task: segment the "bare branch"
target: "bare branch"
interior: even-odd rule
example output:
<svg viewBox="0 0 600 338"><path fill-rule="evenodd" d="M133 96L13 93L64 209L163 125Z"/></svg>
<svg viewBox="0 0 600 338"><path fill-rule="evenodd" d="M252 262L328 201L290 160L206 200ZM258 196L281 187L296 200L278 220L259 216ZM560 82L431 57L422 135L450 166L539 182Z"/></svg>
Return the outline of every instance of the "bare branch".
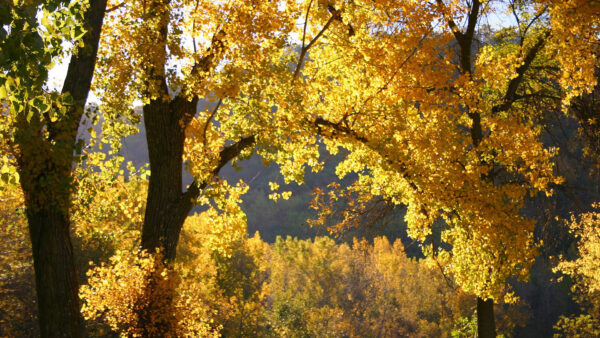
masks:
<svg viewBox="0 0 600 338"><path fill-rule="evenodd" d="M114 6L107 9L106 9L105 13L109 13L118 9L122 7L127 3L125 2L123 2L119 4Z"/></svg>
<svg viewBox="0 0 600 338"><path fill-rule="evenodd" d="M463 36L463 34L452 18L448 16L446 20L450 28L458 41L462 40ZM444 0L436 0L437 4L444 16L446 16L445 12L447 8L443 1Z"/></svg>
<svg viewBox="0 0 600 338"><path fill-rule="evenodd" d="M305 45L305 41L306 31L309 15L311 7L313 1L311 0L309 3L306 14L303 28L302 45L302 49L304 49Z"/></svg>
<svg viewBox="0 0 600 338"><path fill-rule="evenodd" d="M523 33L523 35L525 35L533 23L534 23L547 11L548 7L548 5L547 5L529 22L525 29Z"/></svg>
<svg viewBox="0 0 600 338"><path fill-rule="evenodd" d="M253 146L256 142L256 138L255 134L250 136L246 137L231 145L223 148L220 152L220 160L216 167L212 170L212 177L217 176L221 169L230 161L237 156L243 151ZM192 183L188 188L186 192L181 195L180 203L182 204L184 209L188 208L190 210L193 205L193 201L199 196L201 191L209 184L209 181L198 182L195 178Z"/></svg>

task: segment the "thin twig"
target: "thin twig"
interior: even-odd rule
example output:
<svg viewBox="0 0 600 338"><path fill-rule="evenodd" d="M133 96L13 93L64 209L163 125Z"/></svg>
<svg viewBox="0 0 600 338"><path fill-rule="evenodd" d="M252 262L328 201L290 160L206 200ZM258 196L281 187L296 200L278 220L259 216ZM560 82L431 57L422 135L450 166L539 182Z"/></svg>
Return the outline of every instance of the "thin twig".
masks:
<svg viewBox="0 0 600 338"><path fill-rule="evenodd" d="M106 9L105 13L108 13L116 10L122 7L127 3L125 1L119 4L114 6L107 9Z"/></svg>
<svg viewBox="0 0 600 338"><path fill-rule="evenodd" d="M192 38L194 54L197 54L196 40L195 37L195 31L196 17L194 16L193 25L192 26L192 30L191 35L192 33ZM199 0L196 0L195 8L194 11L194 15L197 12L199 4Z"/></svg>
<svg viewBox="0 0 600 338"><path fill-rule="evenodd" d="M311 0L309 3L307 10L303 27L302 45L302 49L304 49L305 45L305 39L307 26L308 20L309 15L311 7L313 1Z"/></svg>
<svg viewBox="0 0 600 338"><path fill-rule="evenodd" d="M211 113L204 126L203 135L203 143L205 148L206 146L206 134L208 125L211 121L215 115L217 111L221 105L222 101L220 98L215 107Z"/></svg>
<svg viewBox="0 0 600 338"><path fill-rule="evenodd" d="M310 41L308 45L302 47L298 63L295 70L293 75L293 79L295 79L298 75L302 64L304 59L307 52L322 35L339 14L339 12L335 12L329 19L326 23L314 38ZM303 44L304 46L304 41Z"/></svg>
<svg viewBox="0 0 600 338"><path fill-rule="evenodd" d="M533 23L536 21L547 11L548 7L547 4L529 23L526 27L523 34L525 35Z"/></svg>

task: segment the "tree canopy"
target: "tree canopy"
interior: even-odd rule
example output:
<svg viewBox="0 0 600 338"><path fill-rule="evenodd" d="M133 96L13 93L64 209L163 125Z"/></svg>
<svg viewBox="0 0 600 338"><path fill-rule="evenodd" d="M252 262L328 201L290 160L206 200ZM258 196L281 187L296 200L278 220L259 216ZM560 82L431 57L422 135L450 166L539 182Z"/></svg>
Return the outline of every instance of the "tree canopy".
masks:
<svg viewBox="0 0 600 338"><path fill-rule="evenodd" d="M126 335L182 335L183 321L192 334L227 334L229 324L238 320L243 330L259 330L265 317L276 321L272 329L285 335L283 311L242 321L244 310L258 311L264 299L253 279L261 279L260 259L253 256L262 244L244 242L247 219L241 204L250 182L228 182L220 176L222 167L256 155L266 163L276 163L285 183L304 183L305 170L321 171L325 152L341 159L335 170L339 178L352 177L353 184L318 188L313 206L320 214L311 224L319 226L333 215L330 202L347 199L337 230L364 224L368 204L377 199L391 208L404 205L407 236L420 243L428 265L466 294L478 298L479 336L495 336L493 303L517 303L509 280L526 280L543 244L535 235L536 221L525 213L526 202L538 196L552 196L564 180L554 167L560 150L544 141L542 115L550 111L576 115L591 143L597 133L595 118L584 109L594 106L600 13L598 1L572 0L446 1L326 0L228 1L180 0L70 1L0 3L0 43L0 139L2 191L20 197L16 184L21 187L32 247L42 336L52 336L69 326L68 335L82 336L78 274L70 236L81 239L82 254L98 249L104 264L89 273L89 285L82 288L85 318L105 318L110 328ZM193 282L180 282L190 273L178 259L178 246L193 207L209 208L202 214L219 234L197 242L210 250L201 257L215 261L212 268L243 284L242 291L218 272L209 278L221 291L196 290ZM574 276L592 293L595 268L587 266L596 241L593 214L583 214L582 225L572 227L581 236L580 259L557 267ZM126 167L119 154L122 138L136 132L140 120L145 128L150 170ZM61 92L50 89L48 71L71 56ZM323 317L344 318L337 307L343 300L323 295L330 307L305 303ZM329 331L341 334L354 324L341 319L327 327L312 327L316 321L304 323L306 332ZM210 294L215 300L188 317L178 315L187 303ZM211 308L231 309L231 317L220 318L223 327L211 326ZM290 191L271 181L271 199L290 199ZM84 109L90 89L99 99L98 110ZM276 294L273 306L298 306L303 296L288 304L276 303L291 295ZM231 257L237 257L251 275L239 274ZM122 299L120 285L134 290L131 299ZM243 255L229 242L252 247ZM102 120L102 129L79 127ZM193 177L190 185L184 185L184 171ZM107 291L109 303L95 298ZM317 261L305 268L320 268ZM81 132L90 136L87 145Z"/></svg>

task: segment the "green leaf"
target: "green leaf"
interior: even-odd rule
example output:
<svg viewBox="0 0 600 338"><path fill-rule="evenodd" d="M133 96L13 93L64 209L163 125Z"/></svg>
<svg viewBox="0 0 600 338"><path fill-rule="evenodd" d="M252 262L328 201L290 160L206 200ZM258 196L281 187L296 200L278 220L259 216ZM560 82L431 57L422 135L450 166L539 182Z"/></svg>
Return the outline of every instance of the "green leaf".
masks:
<svg viewBox="0 0 600 338"><path fill-rule="evenodd" d="M44 11L44 13L42 15L41 20L41 24L44 26L49 26L48 15L49 13Z"/></svg>
<svg viewBox="0 0 600 338"><path fill-rule="evenodd" d="M72 37L74 40L78 40L81 39L86 32L87 31L83 30L80 26L75 26L74 30L72 32Z"/></svg>
<svg viewBox="0 0 600 338"><path fill-rule="evenodd" d="M67 105L72 105L74 104L74 100L72 96L71 95L67 93L64 97L63 99L63 103Z"/></svg>
<svg viewBox="0 0 600 338"><path fill-rule="evenodd" d="M31 109L30 108L27 112L26 118L27 122L31 122L32 116L33 118L34 111Z"/></svg>
<svg viewBox="0 0 600 338"><path fill-rule="evenodd" d="M44 102L43 101L40 105L40 111L43 113L45 113L49 111L50 109L50 105L49 105Z"/></svg>

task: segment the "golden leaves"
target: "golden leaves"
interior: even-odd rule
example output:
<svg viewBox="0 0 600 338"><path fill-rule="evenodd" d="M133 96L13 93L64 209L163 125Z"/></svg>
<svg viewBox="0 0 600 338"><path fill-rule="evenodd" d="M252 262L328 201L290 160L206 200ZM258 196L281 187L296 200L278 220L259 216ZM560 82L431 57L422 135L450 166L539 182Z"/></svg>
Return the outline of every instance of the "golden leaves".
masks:
<svg viewBox="0 0 600 338"><path fill-rule="evenodd" d="M452 18L459 22L470 10L457 2L448 2L443 8L429 7L421 2L394 4L382 1L359 8L351 5L344 7L344 16L356 33L351 38L336 26L321 36L312 48L302 70L302 81L289 89L300 104L288 104L281 109L328 122L317 131L325 138L328 149L343 148L347 151L336 172L341 177L353 172L358 174L362 192L408 205L406 218L411 236L420 240L429 235L434 222L441 218L446 220L445 240L454 248L448 258L448 269L465 289L480 295L500 297L506 278L515 275L523 278L536 253L532 235L533 222L520 216L519 211L527 194L541 192L551 194L550 184L562 182L554 173L552 159L555 150L546 149L539 139L539 128L532 121L538 107L516 99L500 112L496 105L519 95L545 94L544 79L536 77L522 67L526 64L544 68L551 65L544 44L538 46L538 38L544 38L546 31L535 26L520 46L517 40L505 39L477 50L474 74L457 74L456 49L448 42L455 37L451 29L436 30L435 20ZM474 115L481 119L482 141L475 147L470 136ZM517 78L525 83L511 94ZM531 54L537 48L542 48L543 52ZM534 56L534 61L528 61L529 54ZM321 205L326 214L329 206Z"/></svg>
<svg viewBox="0 0 600 338"><path fill-rule="evenodd" d="M559 271L573 277L577 280L577 287L583 291L595 295L600 294L600 231L598 227L600 223L600 214L598 211L600 204L596 203L592 205L593 210L576 216L572 215L569 223L570 231L577 237L577 249L580 257L575 260L571 261L562 260L555 269L555 273ZM600 306L600 303L596 305Z"/></svg>
<svg viewBox="0 0 600 338"><path fill-rule="evenodd" d="M453 249L445 258L445 267L465 289L482 296L500 297L505 280L511 276L524 277L537 251L532 236L533 222L519 215L527 194L551 193L550 184L562 182L554 173L552 160L555 150L547 149L539 139L540 129L533 121L540 109L551 108L557 97L565 102L594 86L596 27L597 18L589 14L587 1L539 1L525 17L543 14L547 4L551 22L537 21L525 36L519 27L509 27L488 36L487 45L475 50L473 73L459 71L456 38L461 28L449 21L461 22L471 10L459 1L424 2L420 1L320 1L311 9L312 1L178 1L128 2L107 19L99 72L105 80L98 84L107 105L115 112L127 109L136 100L169 100L176 94L188 99L210 96L222 103L220 110L199 112L186 128L185 159L189 171L200 181L215 183L200 202L206 203L214 195L227 217L212 209L205 216L220 232L233 234L224 241L238 239L245 223L237 204L243 188L211 181L220 150L230 141L256 134L257 151L266 162L280 163L285 182L302 182L305 168L321 169L319 138L333 154L342 148L344 159L336 169L338 176L358 173L357 193L408 205L406 217L411 237L423 240L431 234L434 222L444 218L447 226L442 237ZM475 117L481 125L481 139L474 142L471 132L478 127ZM274 198L290 197L287 193L273 193ZM293 48L302 45L299 59ZM526 99L539 97L541 104Z"/></svg>
<svg viewBox="0 0 600 338"><path fill-rule="evenodd" d="M217 331L210 327L209 310L197 297L189 286L184 284L180 292L175 292L180 282L177 272L162 265L160 253L153 255L143 252L137 255L118 251L111 259L110 265L102 265L88 271L88 285L83 285L80 290L80 296L83 300L82 313L86 319L101 318L123 337L157 336L174 335L212 337L218 336ZM142 313L155 317L149 321L139 315Z"/></svg>
<svg viewBox="0 0 600 338"><path fill-rule="evenodd" d="M598 226L600 222L599 203L593 203L591 211L577 215L573 214L568 222L570 231L576 238L576 246L578 257L573 260L568 260L564 257L559 257L559 261L553 270L556 273L560 273L571 277L574 282L572 288L578 303L586 310L585 314L569 317L561 316L554 328L563 335L576 336L591 336L599 334L598 325L600 318L600 231Z"/></svg>

